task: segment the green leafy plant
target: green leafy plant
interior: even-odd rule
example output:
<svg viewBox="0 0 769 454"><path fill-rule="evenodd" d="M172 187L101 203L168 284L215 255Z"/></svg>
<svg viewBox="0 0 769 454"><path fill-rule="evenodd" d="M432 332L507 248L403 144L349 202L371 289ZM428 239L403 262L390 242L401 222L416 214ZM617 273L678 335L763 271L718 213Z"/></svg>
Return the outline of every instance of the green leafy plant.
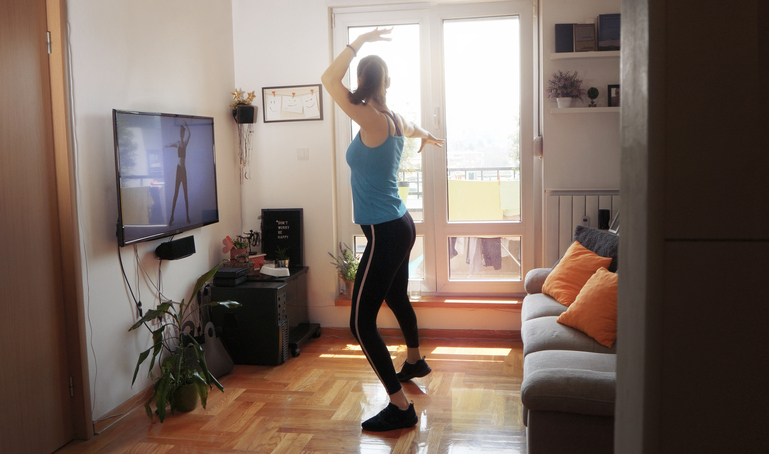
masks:
<svg viewBox="0 0 769 454"><path fill-rule="evenodd" d="M335 255L329 252L328 254L335 260L331 263L336 267L339 277L348 282L354 281L359 264L359 260L347 244L339 243L339 254Z"/></svg>
<svg viewBox="0 0 769 454"><path fill-rule="evenodd" d="M596 107L595 100L599 95L599 91L596 87L592 87L587 90L587 95L591 100L589 107Z"/></svg>
<svg viewBox="0 0 769 454"><path fill-rule="evenodd" d="M289 258L287 254L289 248L288 246L284 248L281 248L279 246L275 252L276 256L276 260L286 260Z"/></svg>
<svg viewBox="0 0 769 454"><path fill-rule="evenodd" d="M242 236L237 236L235 240L233 240L234 247L237 249L247 249L249 246L249 239Z"/></svg>
<svg viewBox="0 0 769 454"><path fill-rule="evenodd" d="M211 270L199 277L188 300L179 302L167 301L160 304L157 308L147 311L141 319L131 326L130 331L146 326L152 331L153 346L140 353L133 376L132 385L135 381L141 365L147 358L151 357L148 374L151 379L155 380L153 392L145 404L147 415L153 420L151 404L155 400L156 412L161 422L165 419L168 404L172 415L180 407L176 395L177 390L186 385L194 385L203 407L205 409L208 390L215 386L222 392L224 388L209 371L202 347L193 336L184 334L182 327L191 314L191 302L200 289L213 277L221 264L217 264ZM229 307L238 307L239 303L233 301L210 302L205 306L222 305ZM161 320L160 326L153 330L148 326L156 320ZM160 364L160 371L157 377L152 373L156 363Z"/></svg>

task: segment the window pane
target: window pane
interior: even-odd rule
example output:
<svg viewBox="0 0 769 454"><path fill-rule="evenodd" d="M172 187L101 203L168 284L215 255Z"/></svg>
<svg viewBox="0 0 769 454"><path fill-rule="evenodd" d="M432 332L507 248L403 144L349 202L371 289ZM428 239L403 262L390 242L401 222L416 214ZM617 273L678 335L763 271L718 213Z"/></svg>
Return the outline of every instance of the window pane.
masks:
<svg viewBox="0 0 769 454"><path fill-rule="evenodd" d="M412 248L409 260L409 279L423 280L425 275L424 271L425 267L424 262L424 236L418 235ZM360 257L363 253L367 244L367 240L365 236L361 235L356 235L354 238L354 249L357 256Z"/></svg>
<svg viewBox="0 0 769 454"><path fill-rule="evenodd" d="M520 86L520 55L518 18L513 17L502 18L444 21L445 82L446 86L447 166L449 221L520 221L520 153L519 138Z"/></svg>
<svg viewBox="0 0 769 454"><path fill-rule="evenodd" d="M478 237L449 237L448 251L450 260L449 273L449 279L453 281L521 281L521 236L516 236L490 238Z"/></svg>
<svg viewBox="0 0 769 454"><path fill-rule="evenodd" d="M406 119L417 124L421 123L419 27L416 23L406 25L395 25L391 34L392 41L367 43L358 51L358 58L354 59L350 67L350 78L351 90L357 89L357 65L360 59L369 55L377 55L383 58L388 67L391 84L387 92L387 105L392 111L401 115ZM422 155L417 153L420 143L419 139L406 139L399 171L399 192L415 222L423 221L422 172ZM349 42L353 41L361 34L371 30L376 27L350 27L348 30ZM352 121L352 139L358 134L359 126Z"/></svg>

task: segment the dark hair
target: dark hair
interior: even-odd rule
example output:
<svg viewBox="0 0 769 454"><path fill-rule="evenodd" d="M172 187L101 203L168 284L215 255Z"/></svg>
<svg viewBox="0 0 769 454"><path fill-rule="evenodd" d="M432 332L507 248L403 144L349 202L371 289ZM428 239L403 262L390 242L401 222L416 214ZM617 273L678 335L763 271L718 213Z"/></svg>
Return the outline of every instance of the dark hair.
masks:
<svg viewBox="0 0 769 454"><path fill-rule="evenodd" d="M384 85L388 75L387 65L381 57L374 55L370 55L361 59L357 68L357 74L360 84L357 89L349 94L349 100L354 104L359 104L365 100L372 99L382 104L385 102L381 92L381 87Z"/></svg>

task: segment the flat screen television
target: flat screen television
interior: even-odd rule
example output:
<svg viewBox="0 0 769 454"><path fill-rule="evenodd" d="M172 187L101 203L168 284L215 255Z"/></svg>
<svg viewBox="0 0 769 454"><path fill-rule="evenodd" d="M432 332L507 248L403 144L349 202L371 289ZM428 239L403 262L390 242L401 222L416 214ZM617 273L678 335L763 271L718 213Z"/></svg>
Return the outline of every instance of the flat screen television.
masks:
<svg viewBox="0 0 769 454"><path fill-rule="evenodd" d="M219 221L215 161L214 118L208 117L174 114L113 110L113 124L118 206L117 238L120 246L171 236L188 230L214 223Z"/></svg>

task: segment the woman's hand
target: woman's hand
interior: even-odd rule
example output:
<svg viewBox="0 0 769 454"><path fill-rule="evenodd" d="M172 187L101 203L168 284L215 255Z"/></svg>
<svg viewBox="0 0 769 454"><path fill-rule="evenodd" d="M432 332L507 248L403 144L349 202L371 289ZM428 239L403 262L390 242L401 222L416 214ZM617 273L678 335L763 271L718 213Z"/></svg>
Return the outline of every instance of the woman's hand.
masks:
<svg viewBox="0 0 769 454"><path fill-rule="evenodd" d="M445 143L445 139L439 139L434 137L429 131L427 137L421 139L421 144L418 153L421 153L422 149L427 145L434 145L438 147L442 147Z"/></svg>
<svg viewBox="0 0 769 454"><path fill-rule="evenodd" d="M376 29L363 34L358 37L364 42L387 41L392 41L392 39L389 35L392 32L393 28L389 28L380 29L378 26Z"/></svg>

